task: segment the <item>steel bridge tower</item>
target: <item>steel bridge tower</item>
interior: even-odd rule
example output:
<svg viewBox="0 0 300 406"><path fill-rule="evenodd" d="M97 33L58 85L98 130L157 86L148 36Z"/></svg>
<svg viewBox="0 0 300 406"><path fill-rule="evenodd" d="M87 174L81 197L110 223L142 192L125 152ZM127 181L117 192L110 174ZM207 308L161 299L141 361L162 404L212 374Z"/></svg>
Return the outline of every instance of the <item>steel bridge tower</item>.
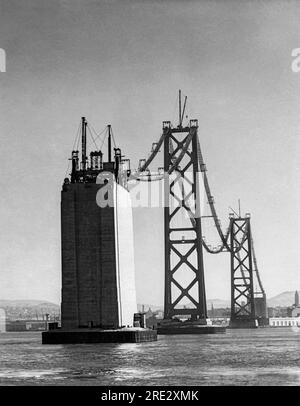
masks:
<svg viewBox="0 0 300 406"><path fill-rule="evenodd" d="M257 327L257 320L255 308L254 290L253 283L253 271L252 244L250 222L250 216L246 215L245 217L231 217L230 222L230 249L231 261L231 311L230 328L253 328Z"/></svg>
<svg viewBox="0 0 300 406"><path fill-rule="evenodd" d="M177 128L172 128L169 121L163 122L164 155L164 170L165 176L164 185L165 201L164 216L165 250L165 290L164 319L170 319L178 315L189 315L191 320L206 324L207 313L204 276L201 223L200 213L199 178L199 153L197 147L198 120L190 120L188 127L182 127L182 117ZM184 214L187 220L186 225L180 225L177 220Z"/></svg>

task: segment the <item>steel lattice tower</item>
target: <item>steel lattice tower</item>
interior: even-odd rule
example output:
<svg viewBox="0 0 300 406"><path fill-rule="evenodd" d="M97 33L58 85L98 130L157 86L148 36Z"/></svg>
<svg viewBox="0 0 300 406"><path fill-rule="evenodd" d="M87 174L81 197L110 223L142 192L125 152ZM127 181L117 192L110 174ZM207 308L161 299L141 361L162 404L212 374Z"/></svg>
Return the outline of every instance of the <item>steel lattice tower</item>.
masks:
<svg viewBox="0 0 300 406"><path fill-rule="evenodd" d="M231 313L230 326L235 328L244 327L256 327L256 320L254 294L253 281L252 249L251 238L250 217L239 218L231 218L230 223L230 235L231 257Z"/></svg>
<svg viewBox="0 0 300 406"><path fill-rule="evenodd" d="M207 317L202 244L201 220L200 215L200 200L198 183L199 160L197 148L198 120L190 120L189 127L182 127L181 122L177 128L171 128L170 121L163 122L164 142L164 170L167 175L164 182L165 198L164 218L165 246L165 290L164 319L170 319L176 315L190 315L192 320L200 319L204 321ZM187 221L185 225L177 225L175 220L185 215Z"/></svg>

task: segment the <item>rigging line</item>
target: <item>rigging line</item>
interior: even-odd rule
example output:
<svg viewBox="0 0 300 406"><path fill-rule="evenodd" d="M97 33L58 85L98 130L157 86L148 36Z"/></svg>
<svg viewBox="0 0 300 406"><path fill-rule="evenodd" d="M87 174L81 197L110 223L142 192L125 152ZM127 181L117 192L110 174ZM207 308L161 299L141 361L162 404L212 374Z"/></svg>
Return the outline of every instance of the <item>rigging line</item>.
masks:
<svg viewBox="0 0 300 406"><path fill-rule="evenodd" d="M93 126L90 124L89 124L92 130L96 136L95 141L99 138L100 138L101 135L107 130L107 126L105 126L103 130L98 134L97 133Z"/></svg>
<svg viewBox="0 0 300 406"><path fill-rule="evenodd" d="M194 111L190 103L188 107L186 110L186 116L191 117L195 117L196 115L195 116Z"/></svg>
<svg viewBox="0 0 300 406"><path fill-rule="evenodd" d="M229 209L233 211L231 212L235 212L233 213L238 217L240 217L239 214L237 214L235 210L231 207L229 205Z"/></svg>
<svg viewBox="0 0 300 406"><path fill-rule="evenodd" d="M113 132L112 127L111 128L111 133L113 141L114 147L117 148L116 145L116 144Z"/></svg>
<svg viewBox="0 0 300 406"><path fill-rule="evenodd" d="M81 125L81 121L80 120L78 127L75 139L74 138L73 150L74 150L76 142L78 139Z"/></svg>
<svg viewBox="0 0 300 406"><path fill-rule="evenodd" d="M78 133L78 137L76 146L76 150L79 150L80 138L80 133L81 125L82 125L80 121Z"/></svg>
<svg viewBox="0 0 300 406"><path fill-rule="evenodd" d="M76 150L79 150L80 138L79 134L80 136L80 133L79 133L76 146Z"/></svg>
<svg viewBox="0 0 300 406"><path fill-rule="evenodd" d="M87 127L91 136L92 139L95 145L97 150L99 149L92 134L91 130L89 126L89 125L88 123Z"/></svg>
<svg viewBox="0 0 300 406"><path fill-rule="evenodd" d="M76 149L78 149L78 145L80 137L79 136L81 126L81 122L80 120L77 130L76 135L74 139L73 148L72 150L74 151L75 149L75 143L76 145ZM68 172L70 168L70 160L68 160L68 163L67 168L65 174L65 179L67 176ZM77 145L76 143L77 141Z"/></svg>
<svg viewBox="0 0 300 406"><path fill-rule="evenodd" d="M102 141L100 148L100 150L102 150L104 143L108 135L108 129L106 128L107 131Z"/></svg>
<svg viewBox="0 0 300 406"><path fill-rule="evenodd" d="M177 108L179 100L179 95L177 95L174 107L173 106L172 117L171 115L172 119L172 122L175 122L174 118L176 114L176 118L177 116Z"/></svg>
<svg viewBox="0 0 300 406"><path fill-rule="evenodd" d="M185 100L184 98L184 104L182 113L181 118L181 125L182 125L184 117L185 110L186 108L187 96L184 96Z"/></svg>
<svg viewBox="0 0 300 406"><path fill-rule="evenodd" d="M70 161L69 159L67 169L65 174L65 178L66 178L70 168Z"/></svg>
<svg viewBox="0 0 300 406"><path fill-rule="evenodd" d="M104 127L102 131L98 134L96 130L95 129L92 124L89 123L90 126L92 130L97 137L103 133L104 133L105 129L106 131L107 126Z"/></svg>

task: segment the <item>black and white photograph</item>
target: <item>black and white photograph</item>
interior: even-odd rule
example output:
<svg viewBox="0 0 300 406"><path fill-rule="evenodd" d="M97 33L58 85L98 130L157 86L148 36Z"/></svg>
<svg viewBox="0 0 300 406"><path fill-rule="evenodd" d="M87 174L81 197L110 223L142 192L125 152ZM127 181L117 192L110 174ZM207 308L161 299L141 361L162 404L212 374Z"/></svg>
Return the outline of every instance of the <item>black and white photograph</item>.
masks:
<svg viewBox="0 0 300 406"><path fill-rule="evenodd" d="M300 1L294 0L0 0L0 354L0 387L50 388L54 391L90 387L98 401L123 401L130 404L146 400L201 401L204 387L300 387L300 131Z"/></svg>

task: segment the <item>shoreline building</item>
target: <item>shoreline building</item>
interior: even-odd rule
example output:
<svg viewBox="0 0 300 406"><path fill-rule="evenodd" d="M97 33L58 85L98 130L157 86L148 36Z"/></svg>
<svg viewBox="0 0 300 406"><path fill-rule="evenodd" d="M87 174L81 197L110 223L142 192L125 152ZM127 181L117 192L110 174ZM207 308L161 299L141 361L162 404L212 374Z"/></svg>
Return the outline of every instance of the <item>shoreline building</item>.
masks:
<svg viewBox="0 0 300 406"><path fill-rule="evenodd" d="M271 317L273 318L269 318L269 326L272 327L300 327L300 317Z"/></svg>
<svg viewBox="0 0 300 406"><path fill-rule="evenodd" d="M300 327L300 316L299 295L297 289L295 292L295 296L294 303L292 306L284 308L274 308L270 309L270 313L276 313L276 309L277 311L277 317L273 314L272 315L269 319L269 326L272 327ZM281 314L284 313L285 311L285 314Z"/></svg>
<svg viewBox="0 0 300 406"><path fill-rule="evenodd" d="M297 289L295 292L295 302L294 306L297 307L299 307L299 295Z"/></svg>
<svg viewBox="0 0 300 406"><path fill-rule="evenodd" d="M300 317L300 312L299 299L299 295L297 289L295 292L295 302L292 308L292 309L291 313L292 317Z"/></svg>

